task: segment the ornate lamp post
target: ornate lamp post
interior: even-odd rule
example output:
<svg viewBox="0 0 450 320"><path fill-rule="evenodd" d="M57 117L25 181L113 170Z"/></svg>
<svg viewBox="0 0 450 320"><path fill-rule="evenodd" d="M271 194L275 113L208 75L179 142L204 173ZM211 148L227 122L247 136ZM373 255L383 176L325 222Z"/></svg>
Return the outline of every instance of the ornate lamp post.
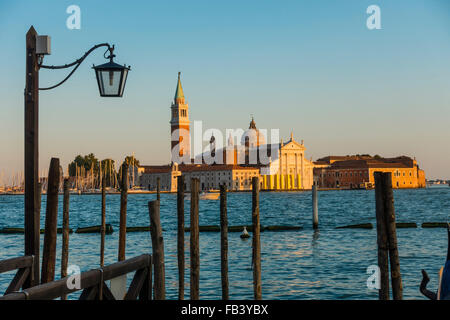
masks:
<svg viewBox="0 0 450 320"><path fill-rule="evenodd" d="M34 255L33 272L24 284L24 289L39 284L39 247L40 225L40 203L39 176L38 172L39 164L38 160L39 152L38 144L39 122L38 112L39 108L39 90L49 90L59 86L69 79L89 54L100 47L108 47L103 57L110 59L109 63L93 67L95 71L101 97L122 97L128 73L131 67L121 66L113 62L114 55L113 53L114 47L106 43L99 44L91 48L79 59L69 64L58 66L47 66L42 64L43 55L50 53L49 44L49 37L39 36L32 26L26 34L26 85L24 94L25 106L25 130L24 134L25 144L24 164L25 168L25 255ZM74 67L67 77L57 84L46 88L39 88L39 69L64 69ZM109 56L105 55L109 50Z"/></svg>

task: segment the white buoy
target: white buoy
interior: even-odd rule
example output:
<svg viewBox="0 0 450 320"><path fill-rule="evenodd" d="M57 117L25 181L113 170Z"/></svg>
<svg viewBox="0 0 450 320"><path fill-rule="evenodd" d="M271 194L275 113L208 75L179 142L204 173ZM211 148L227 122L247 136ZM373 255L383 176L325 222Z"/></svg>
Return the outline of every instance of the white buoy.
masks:
<svg viewBox="0 0 450 320"><path fill-rule="evenodd" d="M245 225L243 231L240 236L242 238L249 238L250 236L248 232L247 231L247 230Z"/></svg>

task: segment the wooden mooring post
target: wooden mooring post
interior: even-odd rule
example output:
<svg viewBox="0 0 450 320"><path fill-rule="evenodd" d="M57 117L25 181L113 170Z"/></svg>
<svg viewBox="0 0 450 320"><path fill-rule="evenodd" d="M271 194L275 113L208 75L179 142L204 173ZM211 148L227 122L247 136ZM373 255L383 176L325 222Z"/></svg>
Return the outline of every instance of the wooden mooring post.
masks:
<svg viewBox="0 0 450 320"><path fill-rule="evenodd" d="M378 260L378 266L380 270L380 278L379 300L389 300L389 272L388 249L388 240L387 235L384 203L384 193L382 180L383 180L382 172L374 172L375 184L376 210L377 232Z"/></svg>
<svg viewBox="0 0 450 320"><path fill-rule="evenodd" d="M160 204L158 200L154 201L151 201L148 203L150 220L150 230L152 242L153 259L154 269L154 296L155 300L165 300L165 277L164 254L164 244L160 219Z"/></svg>
<svg viewBox="0 0 450 320"><path fill-rule="evenodd" d="M67 277L67 273L69 250L69 230L70 232L69 223L69 206L70 202L69 187L69 179L65 177L63 187L63 211L62 234L62 243L61 266L61 278ZM67 296L63 295L61 298L62 300L66 300Z"/></svg>
<svg viewBox="0 0 450 320"><path fill-rule="evenodd" d="M253 229L252 246L253 268L253 275L254 297L255 300L262 300L261 279L261 255L260 232L260 227L259 204L259 177L252 177L252 219Z"/></svg>
<svg viewBox="0 0 450 320"><path fill-rule="evenodd" d="M39 85L39 76L38 57L36 53L37 33L33 27L31 26L26 35L26 80L24 96L24 171L25 178L24 185L24 227L25 231L24 248L25 255L34 255L34 259L32 273L27 279L22 287L26 288L39 285L40 269L39 263L40 249L40 201L41 194L38 188L39 180Z"/></svg>
<svg viewBox="0 0 450 320"><path fill-rule="evenodd" d="M160 177L157 177L157 200L160 201Z"/></svg>
<svg viewBox="0 0 450 320"><path fill-rule="evenodd" d="M392 174L389 172L374 172L375 179L377 227L378 255L378 260L380 271L380 289L379 298L383 300L389 299L389 276L388 253L389 255L390 269L393 300L401 300L403 295L403 291L401 278L397 239L396 230L395 217L394 200L392 186Z"/></svg>
<svg viewBox="0 0 450 320"><path fill-rule="evenodd" d="M190 262L191 266L190 275L190 300L198 300L199 298L200 255L199 250L199 179L195 178L191 178L191 196L190 219Z"/></svg>
<svg viewBox="0 0 450 320"><path fill-rule="evenodd" d="M178 271L178 288L179 286L178 295L178 299L183 301L184 297L185 263L184 242L184 200L185 184L185 180L184 176L178 176L177 185L177 249Z"/></svg>
<svg viewBox="0 0 450 320"><path fill-rule="evenodd" d="M222 300L229 300L229 291L228 268L228 231L227 208L227 189L225 183L220 186L220 219L221 241L221 272L222 294Z"/></svg>
<svg viewBox="0 0 450 320"><path fill-rule="evenodd" d="M42 263L41 283L53 282L55 274L56 252L57 228L58 200L60 177L60 167L58 158L52 158L51 160L48 177L47 198L47 202L45 222L45 228L43 252Z"/></svg>
<svg viewBox="0 0 450 320"><path fill-rule="evenodd" d="M313 216L313 229L318 229L319 225L318 206L318 205L317 186L315 182L312 187L312 198Z"/></svg>
<svg viewBox="0 0 450 320"><path fill-rule="evenodd" d="M103 269L104 263L105 239L106 231L106 180L104 179L102 180L101 201L101 225L100 230L101 234L100 253L100 267L102 267Z"/></svg>
<svg viewBox="0 0 450 320"><path fill-rule="evenodd" d="M127 204L128 182L128 165L125 161L122 165L121 189L120 208L120 217L119 238L119 242L118 261L122 261L125 260L126 240L126 226Z"/></svg>
<svg viewBox="0 0 450 320"><path fill-rule="evenodd" d="M387 231L389 246L389 254L391 275L392 293L394 300L401 300L403 296L402 279L401 281L400 264L398 250L398 244L396 231L395 214L394 199L392 185L392 173L388 172L384 173L383 182L383 187L385 194L384 201L385 199L385 215L387 227Z"/></svg>

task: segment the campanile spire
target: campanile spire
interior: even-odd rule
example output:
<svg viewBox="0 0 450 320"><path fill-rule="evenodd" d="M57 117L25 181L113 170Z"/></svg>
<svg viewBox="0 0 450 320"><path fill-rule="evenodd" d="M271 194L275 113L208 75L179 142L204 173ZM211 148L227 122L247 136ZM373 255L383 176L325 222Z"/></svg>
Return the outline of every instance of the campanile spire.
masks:
<svg viewBox="0 0 450 320"><path fill-rule="evenodd" d="M184 94L183 91L181 83L181 72L178 72L178 81L176 90L174 100L175 105L177 103L184 104L185 102Z"/></svg>

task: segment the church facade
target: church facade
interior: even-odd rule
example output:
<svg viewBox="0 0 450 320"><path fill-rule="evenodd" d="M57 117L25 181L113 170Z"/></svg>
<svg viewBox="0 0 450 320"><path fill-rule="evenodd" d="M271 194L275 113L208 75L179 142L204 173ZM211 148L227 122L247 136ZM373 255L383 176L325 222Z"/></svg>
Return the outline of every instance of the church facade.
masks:
<svg viewBox="0 0 450 320"><path fill-rule="evenodd" d="M313 175L314 165L312 161L305 158L305 151L306 149L302 140L300 143L294 140L293 133L291 133L290 140L285 143L281 140L279 147L279 153L277 157L273 157L271 162L268 166L261 169L261 175L264 189L273 190L296 190L311 189L314 181Z"/></svg>

